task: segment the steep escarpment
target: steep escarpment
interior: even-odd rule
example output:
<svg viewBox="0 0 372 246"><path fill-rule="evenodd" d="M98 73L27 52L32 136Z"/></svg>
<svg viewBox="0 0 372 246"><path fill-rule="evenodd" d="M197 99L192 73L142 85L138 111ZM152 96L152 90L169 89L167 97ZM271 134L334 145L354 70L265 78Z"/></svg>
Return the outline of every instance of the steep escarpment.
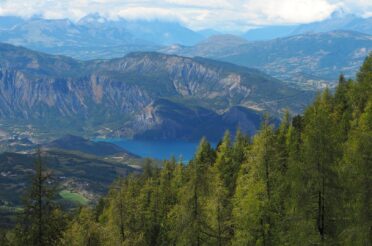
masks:
<svg viewBox="0 0 372 246"><path fill-rule="evenodd" d="M201 58L189 58L153 53L134 53L119 59L83 62L60 56L52 56L9 45L0 45L0 121L35 126L47 130L51 128L74 129L86 133L98 131L113 136L128 137L148 135L148 131L164 126L164 122L173 122L173 118L168 113L177 111L177 127L173 127L174 131L186 133L188 128L198 127L193 120L183 120L190 116L188 112L196 107L200 110L210 112L207 116L201 118L203 122L210 122L216 125L216 132L228 128L221 116L235 106L270 112L276 115L284 106L298 112L301 108L300 101L304 103L304 94L257 70L245 68L230 64ZM178 133L153 136L155 138L179 137ZM163 109L164 103L156 103L163 98L168 106ZM201 132L191 135L196 138L200 137ZM212 118L217 116L220 120L216 121ZM160 104L163 110L158 110Z"/></svg>
<svg viewBox="0 0 372 246"><path fill-rule="evenodd" d="M162 140L169 139L194 140L201 136L207 137L208 139L217 140L226 129L234 132L238 128L245 132L252 134L259 128L262 119L262 115L257 112L241 107L233 107L223 114L219 114L211 110L197 106L193 106L189 107L166 100L160 99L153 103L148 109L148 116L144 122L155 122L155 124L149 124L145 130L135 135L136 138L145 139L153 139Z"/></svg>
<svg viewBox="0 0 372 246"><path fill-rule="evenodd" d="M280 109L284 106L294 109L299 109L294 101L293 97L299 96L302 92L287 86L280 81L273 78L255 69L237 66L229 63L221 62L203 58L190 58L158 53L133 53L123 58L106 61L91 62L88 66L90 70L101 75L109 76L116 78L125 78L126 82L138 85L143 88L154 96L170 98L184 101L192 100L194 104L199 103L215 110L226 111L229 107L237 105L274 112Z"/></svg>

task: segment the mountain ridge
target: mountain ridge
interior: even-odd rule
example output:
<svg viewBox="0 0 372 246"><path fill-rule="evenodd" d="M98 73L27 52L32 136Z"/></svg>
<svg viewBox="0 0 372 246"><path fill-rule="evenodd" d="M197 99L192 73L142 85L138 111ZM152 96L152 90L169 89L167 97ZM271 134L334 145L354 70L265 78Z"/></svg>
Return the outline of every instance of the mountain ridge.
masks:
<svg viewBox="0 0 372 246"><path fill-rule="evenodd" d="M48 53L70 56L80 60L107 59L123 56L131 52L140 51L155 51L171 45L178 46L191 46L205 42L209 42L209 37L220 36L233 36L229 34L221 33L212 29L207 29L199 31L193 30L176 21L148 20L130 20L123 18L111 19L96 13L92 13L76 21L68 19L46 19L36 16L26 19L13 16L0 16L0 42L10 43L14 45L21 45L31 49ZM338 30L357 31L372 35L372 17L364 18L341 11L337 11L329 17L321 21L297 25L278 25L252 29L243 34L239 34L241 41L260 41L286 37L300 34L326 32Z"/></svg>
<svg viewBox="0 0 372 246"><path fill-rule="evenodd" d="M130 137L144 133L162 123L151 113L151 105L156 101L163 98L188 108L197 105L220 115L234 106L241 106L257 110L266 110L276 114L284 107L288 107L295 111L299 111L301 107L296 101L303 101L302 92L287 86L281 82L257 70L202 58L192 58L162 54L154 52L146 53L133 53L125 57L109 60L96 60L84 62L64 57L47 55L21 48L17 51L17 47L5 49L0 44L0 121L11 122L17 122L21 119L26 123L51 127L63 126L66 130L73 127L76 131L105 132L111 136L126 136ZM291 98L286 101L275 101L284 97ZM189 137L196 140L202 136L198 135ZM103 130L109 126L110 131ZM224 124L222 119L218 124ZM61 134L67 133L62 129Z"/></svg>
<svg viewBox="0 0 372 246"><path fill-rule="evenodd" d="M98 156L121 156L133 158L138 158L140 157L124 149L119 146L112 143L97 141L92 141L75 135L67 134L46 144L42 145L44 149L56 149L72 151L78 151L87 154Z"/></svg>
<svg viewBox="0 0 372 246"><path fill-rule="evenodd" d="M352 31L356 31L367 34L372 35L372 17L365 18L352 14L346 12L342 9L338 9L332 13L329 17L323 20L319 21L312 22L304 24L300 24L264 26L249 30L241 35L243 37L250 41L261 41L279 38L301 34L312 33L324 32L328 32L337 30Z"/></svg>
<svg viewBox="0 0 372 246"><path fill-rule="evenodd" d="M78 59L87 60L105 58L110 58L118 56L122 56L133 51L147 51L159 49L160 46L176 43L191 45L201 41L205 36L186 27L176 22L155 20L154 21L138 20L128 20L121 18L114 20L107 19L102 16L96 14L92 14L82 18L80 21L74 22L68 19L46 19L38 17L33 17L26 20L17 17L9 16L1 17L3 24L0 24L0 42L10 43L14 45L21 45L42 52L71 56Z"/></svg>
<svg viewBox="0 0 372 246"><path fill-rule="evenodd" d="M272 76L296 86L313 90L317 90L326 87L334 87L337 82L336 78L342 73L347 77L353 78L365 58L372 49L372 36L354 31L332 31L332 32L300 34L282 38L266 41L248 42L244 44L233 45L228 45L220 49L215 49L215 47L223 47L219 43L200 43L194 46L172 47L161 49L161 52L192 57L199 56L205 56L212 59L230 62L238 65L257 68Z"/></svg>

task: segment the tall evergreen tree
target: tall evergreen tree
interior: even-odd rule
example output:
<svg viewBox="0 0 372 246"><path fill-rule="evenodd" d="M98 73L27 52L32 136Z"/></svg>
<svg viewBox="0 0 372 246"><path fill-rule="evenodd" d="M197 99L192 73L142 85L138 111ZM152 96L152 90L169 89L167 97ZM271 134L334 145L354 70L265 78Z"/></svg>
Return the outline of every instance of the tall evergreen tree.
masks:
<svg viewBox="0 0 372 246"><path fill-rule="evenodd" d="M302 208L304 205L302 202L303 197L307 195L304 188L303 183L304 167L303 163L301 131L302 130L301 117L297 117L292 120L292 125L289 126L286 138L287 154L287 171L283 177L282 192L286 192L284 203L284 217L281 222L282 228L280 237L283 245L298 245L303 243L308 234L308 225L307 221L303 219Z"/></svg>
<svg viewBox="0 0 372 246"><path fill-rule="evenodd" d="M245 161L246 155L245 155L248 149L250 144L250 140L249 136L245 135L238 129L236 133L234 142L232 146L231 155L232 161L231 166L232 164L231 170L232 168L231 175L231 182L229 187L230 197L231 195L232 197L235 192L237 179L241 165Z"/></svg>
<svg viewBox="0 0 372 246"><path fill-rule="evenodd" d="M229 193L227 188L225 185L223 177L218 169L217 165L212 166L208 173L209 193L206 198L206 206L205 210L206 214L206 222L203 231L207 238L206 242L211 245L216 245L220 246L225 245L229 245L230 240L232 235L231 218L231 214L232 206L231 202L229 198Z"/></svg>
<svg viewBox="0 0 372 246"><path fill-rule="evenodd" d="M100 217L100 223L104 225L102 230L108 245L145 245L144 214L142 200L140 199L141 191L143 184L143 179L134 175L132 175L121 181L120 179L111 189L108 198L108 203L103 211L102 215Z"/></svg>
<svg viewBox="0 0 372 246"><path fill-rule="evenodd" d="M339 79L339 82L335 92L334 99L334 109L333 116L336 123L337 121L337 127L339 130L338 141L345 142L348 137L348 133L350 129L350 125L352 118L352 106L350 100L350 96L352 85L352 81L347 81L342 74Z"/></svg>
<svg viewBox="0 0 372 246"><path fill-rule="evenodd" d="M272 164L276 170L275 184L275 188L273 196L273 200L275 204L275 209L273 210L275 214L276 219L276 224L274 233L277 244L283 244L285 243L289 228L289 225L287 211L287 203L290 198L290 179L288 178L289 145L288 140L288 136L291 124L290 120L290 116L288 111L286 111L283 117L280 125L275 132L274 149L274 154L273 161L276 163Z"/></svg>
<svg viewBox="0 0 372 246"><path fill-rule="evenodd" d="M23 245L31 245L44 246L57 245L65 225L65 220L61 211L58 207L55 201L56 196L55 187L51 186L52 181L51 176L51 171L46 168L46 164L42 159L42 154L39 148L36 155L35 168L35 173L33 177L31 186L24 199L24 210L19 219L19 223L16 228L16 244Z"/></svg>
<svg viewBox="0 0 372 246"><path fill-rule="evenodd" d="M231 139L230 132L226 131L223 138L221 142L218 146L216 153L216 160L214 164L214 165L222 180L224 186L230 190L232 190L233 182L232 178L233 178L234 167L232 161L232 155L231 142L230 137Z"/></svg>
<svg viewBox="0 0 372 246"><path fill-rule="evenodd" d="M327 89L306 112L305 117L304 142L304 159L301 177L303 178L303 188L306 192L306 196L301 198L299 207L303 206L304 220L308 221L310 227L307 232L309 237L307 240L313 243L325 243L335 241L337 233L337 224L335 220L338 203L339 186L337 173L338 149L341 147L339 143L335 141L335 123L330 116L332 111L332 97ZM313 235L316 230L317 236ZM314 226L314 230L310 228Z"/></svg>
<svg viewBox="0 0 372 246"><path fill-rule="evenodd" d="M354 127L351 131L350 136L345 146L345 152L343 160L343 165L342 172L344 179L344 183L343 190L345 195L344 199L344 213L340 222L344 227L340 237L343 245L372 245L372 101L369 101L365 111L357 121Z"/></svg>
<svg viewBox="0 0 372 246"><path fill-rule="evenodd" d="M231 146L230 133L227 131L217 149L216 154L216 160L214 164L210 166L206 177L208 179L209 193L206 198L206 205L207 221L205 229L205 234L210 237L208 241L216 245L227 245L232 235L231 219L232 205L230 199L234 186L234 169L235 169L232 157L232 150Z"/></svg>
<svg viewBox="0 0 372 246"><path fill-rule="evenodd" d="M353 106L354 114L357 118L363 112L372 96L372 85L371 80L372 82L372 52L366 59L357 75L357 84L352 88L352 92L351 94Z"/></svg>
<svg viewBox="0 0 372 246"><path fill-rule="evenodd" d="M79 246L83 245L90 246L97 246L102 245L109 240L103 237L102 232L101 226L95 221L95 215L93 210L88 208L82 208L79 213L70 224L67 229L64 233L64 236L61 241L60 245L69 246Z"/></svg>
<svg viewBox="0 0 372 246"><path fill-rule="evenodd" d="M171 214L175 231L172 233L174 241L176 245L194 245L199 246L203 244L203 242L207 241L209 236L207 230L205 229L206 221L206 199L208 192L207 172L209 168L215 161L215 152L204 137L201 141L198 149L193 160L189 164L187 172L187 181L182 189L180 193L180 201L178 205L173 208Z"/></svg>
<svg viewBox="0 0 372 246"><path fill-rule="evenodd" d="M247 155L247 161L242 165L238 180L235 198L235 205L233 213L234 217L235 235L233 241L234 245L273 245L275 241L273 233L275 222L275 209L274 192L276 185L277 168L274 160L275 156L274 147L275 140L273 130L266 120L260 132L255 136L252 147Z"/></svg>

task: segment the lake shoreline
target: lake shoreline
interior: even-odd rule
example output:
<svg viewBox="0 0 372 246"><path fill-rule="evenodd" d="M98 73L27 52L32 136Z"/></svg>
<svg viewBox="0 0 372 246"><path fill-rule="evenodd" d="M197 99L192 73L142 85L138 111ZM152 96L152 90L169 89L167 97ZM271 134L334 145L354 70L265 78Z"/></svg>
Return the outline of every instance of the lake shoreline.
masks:
<svg viewBox="0 0 372 246"><path fill-rule="evenodd" d="M97 138L92 141L99 142L106 142L115 144L130 152L139 156L143 158L152 158L160 160L165 160L169 159L173 157L183 162L188 162L193 158L194 154L197 149L199 142L191 142L172 140L137 140L133 139L113 138ZM218 144L214 143L211 143L214 147Z"/></svg>

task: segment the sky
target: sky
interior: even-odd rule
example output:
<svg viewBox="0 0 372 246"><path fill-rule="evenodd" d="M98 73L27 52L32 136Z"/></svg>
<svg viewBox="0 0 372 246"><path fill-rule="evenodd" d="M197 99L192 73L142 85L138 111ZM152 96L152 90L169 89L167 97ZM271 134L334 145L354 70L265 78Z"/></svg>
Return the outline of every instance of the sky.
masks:
<svg viewBox="0 0 372 246"><path fill-rule="evenodd" d="M214 29L224 31L240 31L249 29L256 26L291 24L306 23L322 20L328 18L334 11L342 9L342 11L366 17L372 16L372 0L136 0L138 1L130 0L0 0L0 16L9 15L15 15L24 17L28 17L36 15L52 19L68 18L75 21L90 13L99 13L107 18L114 19L120 17L128 19L160 19L178 21L195 30L208 29Z"/></svg>

